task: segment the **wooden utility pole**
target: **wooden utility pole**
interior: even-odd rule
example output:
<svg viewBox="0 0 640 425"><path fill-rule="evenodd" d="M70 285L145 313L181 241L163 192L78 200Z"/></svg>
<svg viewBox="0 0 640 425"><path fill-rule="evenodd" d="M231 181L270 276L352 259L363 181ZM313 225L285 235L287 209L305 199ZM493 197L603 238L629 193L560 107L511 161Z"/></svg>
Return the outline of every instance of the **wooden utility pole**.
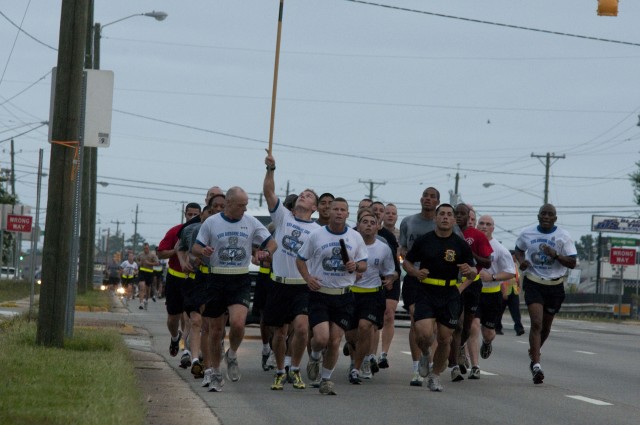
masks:
<svg viewBox="0 0 640 425"><path fill-rule="evenodd" d="M92 288L93 275L94 251L93 241L95 240L95 230L92 232L92 222L90 205L92 201L91 180L91 167L92 157L96 148L83 147L82 163L82 175L80 221L79 256L78 293L84 293L90 288ZM85 43L84 69L90 69L93 67L93 39L92 35L93 25L93 0L88 0L88 4L87 35Z"/></svg>
<svg viewBox="0 0 640 425"><path fill-rule="evenodd" d="M558 156L553 153L546 153L546 155L541 155L532 153L531 156L537 158L541 160L541 158L546 158L546 162L542 164L545 165L545 179L544 200L544 204L548 204L549 181L550 177L550 173L551 159L557 160L558 159L564 159L565 155Z"/></svg>
<svg viewBox="0 0 640 425"><path fill-rule="evenodd" d="M372 200L376 198L374 194L374 191L376 184L377 186L386 185L386 182L377 182L370 180L365 180L359 179L359 182L367 185L369 189L368 198Z"/></svg>
<svg viewBox="0 0 640 425"><path fill-rule="evenodd" d="M138 214L139 210L138 209L138 204L136 204L135 216L134 227L133 244L133 248L134 256L137 252L138 232L137 233L138 223Z"/></svg>
<svg viewBox="0 0 640 425"><path fill-rule="evenodd" d="M88 0L62 0L53 118L52 123L52 138L49 173L47 212L45 225L46 233L43 250L43 264L42 273L45 277L40 290L40 303L36 336L36 344L46 346L63 348L64 344L67 297L69 286L70 253L72 247L73 219L73 198L75 190L74 161L79 148L79 139L84 50L86 36L88 13Z"/></svg>

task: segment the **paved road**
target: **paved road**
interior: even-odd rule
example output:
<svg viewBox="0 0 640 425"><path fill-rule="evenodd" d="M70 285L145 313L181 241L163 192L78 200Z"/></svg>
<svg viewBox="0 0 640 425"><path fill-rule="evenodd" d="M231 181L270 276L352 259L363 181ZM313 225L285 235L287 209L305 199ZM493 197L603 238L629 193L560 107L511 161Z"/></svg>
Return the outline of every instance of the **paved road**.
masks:
<svg viewBox="0 0 640 425"><path fill-rule="evenodd" d="M432 394L427 388L409 387L411 364L406 342L408 332L406 328L397 329L390 356L391 366L360 386L351 386L346 379L348 360L342 356L334 374L338 397L320 396L316 389L296 390L289 386L283 391L270 391L272 373L262 371L260 364L260 341L257 327L250 327L238 355L243 379L236 383L227 382L222 393L208 393L188 372L177 367L179 359L168 356L168 338L163 304L150 304L149 311L132 310L126 314L127 321L148 330L151 336L150 345L174 367L196 395L201 397L224 424L323 423L371 423L412 424L421 419L444 423L456 418L464 423L485 424L507 423L532 424L636 424L640 414L638 403L640 399L640 326L566 320L558 320L547 345L543 349L543 364L547 378L543 385L533 386L528 368L527 337L516 337L512 330L497 338L492 356L480 364L483 373L480 380L455 383L444 380L445 392ZM505 321L505 330L511 325Z"/></svg>
<svg viewBox="0 0 640 425"><path fill-rule="evenodd" d="M483 371L480 380L454 383L444 378L445 392L433 393L426 388L409 387L411 364L406 342L408 329L398 328L390 355L391 368L382 371L371 380L359 386L351 386L346 380L348 360L342 356L334 375L338 396L320 396L316 389L296 390L289 385L282 391L270 391L272 373L262 371L260 364L260 344L257 327L250 327L238 355L243 379L236 383L227 382L222 393L208 393L187 371L178 368L178 359L169 356L164 304L150 303L148 311L121 309L114 313L98 313L101 319L122 321L147 330L149 336L126 336L131 348L158 352L191 389L193 397L200 397L223 424L252 424L294 423L413 424L421 420L438 423L456 422L479 424L636 424L640 415L640 352L640 326L636 324L620 324L565 320L557 320L542 357L546 377L544 385L533 386L528 368L527 339L507 330L505 336L498 336L491 357L480 364ZM505 321L505 329L510 329L510 324ZM88 313L76 313L81 317Z"/></svg>

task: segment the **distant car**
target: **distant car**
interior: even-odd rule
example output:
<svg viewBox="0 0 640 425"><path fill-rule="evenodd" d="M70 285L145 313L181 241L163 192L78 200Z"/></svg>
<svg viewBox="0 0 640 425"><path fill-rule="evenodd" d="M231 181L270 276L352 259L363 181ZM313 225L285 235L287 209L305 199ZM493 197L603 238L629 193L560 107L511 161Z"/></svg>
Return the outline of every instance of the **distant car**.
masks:
<svg viewBox="0 0 640 425"><path fill-rule="evenodd" d="M7 266L2 266L0 272L0 279L15 279L17 276L15 267Z"/></svg>

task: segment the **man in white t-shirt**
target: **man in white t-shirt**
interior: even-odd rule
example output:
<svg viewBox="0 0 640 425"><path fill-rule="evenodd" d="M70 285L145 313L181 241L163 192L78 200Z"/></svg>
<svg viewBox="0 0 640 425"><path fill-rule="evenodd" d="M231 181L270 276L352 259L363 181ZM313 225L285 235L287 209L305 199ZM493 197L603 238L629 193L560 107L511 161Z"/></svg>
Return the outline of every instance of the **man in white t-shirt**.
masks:
<svg viewBox="0 0 640 425"><path fill-rule="evenodd" d="M540 363L540 349L548 337L555 314L559 311L565 297L564 286L565 276L568 270L575 268L577 255L576 247L571 237L567 231L554 225L557 219L555 207L551 204L545 204L540 209L538 215L539 224L523 229L516 242L516 258L520 264L520 270L524 271L523 287L531 323L529 342L530 369L533 377L534 384L542 384L545 377Z"/></svg>
<svg viewBox="0 0 640 425"><path fill-rule="evenodd" d="M502 244L492 237L495 226L493 218L489 215L484 215L479 218L477 228L485 234L493 250L491 257L491 266L487 269L482 269L479 273L482 284L479 306L474 317L470 331L468 347L472 367L468 374L468 379L480 379L480 370L478 366L478 353L484 359L488 358L492 351L492 343L496 334L495 328L502 306L501 282L513 278L515 274L515 265L511 254ZM478 338L481 329L482 335L482 348L479 348Z"/></svg>
<svg viewBox="0 0 640 425"><path fill-rule="evenodd" d="M337 197L332 201L329 224L312 232L298 252L297 268L311 291L309 298L309 320L313 333L307 373L310 380L314 382L320 373L320 363L322 363L320 394L335 395L334 385L330 378L338 359L339 346L345 331L350 327L353 314L353 295L349 289L355 282L357 273L364 273L367 268L367 248L360 234L345 224L349 214L349 207L345 198ZM326 352L323 359L322 352L326 348Z"/></svg>
<svg viewBox="0 0 640 425"><path fill-rule="evenodd" d="M272 275L273 285L268 293L263 311L264 323L273 329L272 349L276 360L276 372L271 390L282 390L286 381L291 380L295 389L304 389L306 386L300 374L300 363L307 345L309 327L308 312L309 290L305 281L301 276L296 265L297 254L311 233L321 227L310 217L317 210L318 197L312 189L306 189L299 194L291 211L281 203L275 192L274 173L277 165L272 155L267 155L265 162L267 170L263 184L263 191L275 229L274 238L279 245L272 258ZM287 348L287 337L291 330L288 342L291 356L290 361L290 370L286 371L285 359Z"/></svg>
<svg viewBox="0 0 640 425"><path fill-rule="evenodd" d="M208 320L212 345L212 375L209 391L221 391L224 383L220 370L222 352L221 341L227 320L224 312L228 311L230 347L224 356L227 367L227 377L234 382L240 380L240 375L236 353L243 339L250 298L250 286L249 267L253 244L260 245L262 249L256 253L258 260L268 259L276 249L277 245L264 225L254 217L244 213L248 202L248 194L238 186L228 189L224 211L207 218L200 228L192 252L194 256L209 257L208 296L212 299L206 305L203 314Z"/></svg>

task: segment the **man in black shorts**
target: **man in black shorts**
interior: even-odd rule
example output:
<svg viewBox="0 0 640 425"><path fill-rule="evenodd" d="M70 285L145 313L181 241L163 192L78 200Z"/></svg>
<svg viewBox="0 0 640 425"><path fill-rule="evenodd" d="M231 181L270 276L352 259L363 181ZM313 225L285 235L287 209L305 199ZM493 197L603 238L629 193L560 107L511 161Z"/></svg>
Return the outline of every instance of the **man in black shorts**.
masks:
<svg viewBox="0 0 640 425"><path fill-rule="evenodd" d="M436 210L436 229L420 237L415 241L403 264L405 271L419 281L414 313L416 341L423 353L419 362L419 374L427 379L427 384L431 391L443 391L440 381L440 373L446 369L453 332L458 323L461 299L460 294L473 280L477 275L471 250L467 242L452 231L455 223L453 206L442 203ZM430 365L430 350L437 333L438 346L433 357L433 369ZM467 279L458 287L457 281L459 273Z"/></svg>

